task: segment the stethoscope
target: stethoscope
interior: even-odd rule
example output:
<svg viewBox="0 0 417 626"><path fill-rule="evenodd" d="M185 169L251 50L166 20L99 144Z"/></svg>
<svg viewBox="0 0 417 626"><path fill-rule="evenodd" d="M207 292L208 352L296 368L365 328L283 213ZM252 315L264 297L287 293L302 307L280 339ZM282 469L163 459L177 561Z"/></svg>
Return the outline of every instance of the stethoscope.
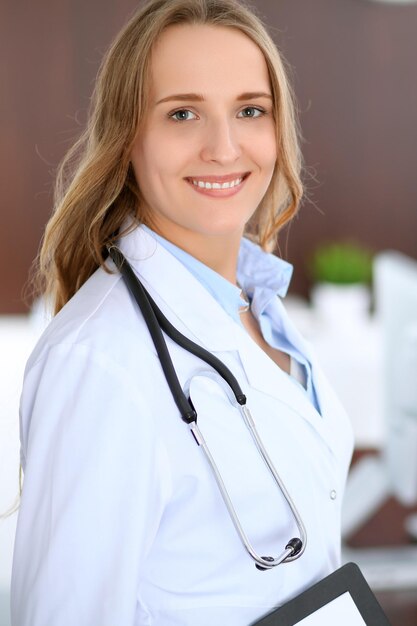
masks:
<svg viewBox="0 0 417 626"><path fill-rule="evenodd" d="M260 438L249 410L246 404L246 398L232 372L216 357L178 331L163 314L136 275L121 251L116 246L108 246L108 253L122 275L144 318L156 349L166 379L183 421L188 425L196 443L202 449L211 468L223 499L240 539L259 570L271 569L282 563L288 563L299 558L305 550L307 539L306 530L294 503L273 464ZM239 410L260 454L285 498L295 519L301 537L291 538L279 556L259 556L255 551L242 527L215 461L197 424L197 414L190 396L191 381L196 375L209 377L220 383L225 390L230 401ZM162 331L176 343L211 366L212 370L203 370L192 376L187 382L183 390L179 381L163 335Z"/></svg>

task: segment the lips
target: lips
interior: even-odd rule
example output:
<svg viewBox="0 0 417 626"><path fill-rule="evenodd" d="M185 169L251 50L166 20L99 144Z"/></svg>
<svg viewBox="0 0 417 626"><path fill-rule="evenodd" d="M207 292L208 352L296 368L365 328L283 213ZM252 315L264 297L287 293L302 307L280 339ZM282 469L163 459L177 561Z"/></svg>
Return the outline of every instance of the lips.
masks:
<svg viewBox="0 0 417 626"><path fill-rule="evenodd" d="M221 184L225 182L230 182L234 180L242 178L245 178L251 173L246 171L247 172L237 172L225 175L202 175L190 176L186 178L189 182L195 181L199 181L213 183L217 182Z"/></svg>
<svg viewBox="0 0 417 626"><path fill-rule="evenodd" d="M239 186L245 178L249 177L249 172L241 172L225 175L214 175L202 176L188 177L185 179L199 191L207 190L209 191L214 190L216 191L229 190Z"/></svg>
<svg viewBox="0 0 417 626"><path fill-rule="evenodd" d="M215 182L205 182L201 180L196 180L192 179L191 181L193 185L200 187L198 188L213 189L228 189L238 185L242 182L243 178L238 178L233 180L221 183L217 181Z"/></svg>

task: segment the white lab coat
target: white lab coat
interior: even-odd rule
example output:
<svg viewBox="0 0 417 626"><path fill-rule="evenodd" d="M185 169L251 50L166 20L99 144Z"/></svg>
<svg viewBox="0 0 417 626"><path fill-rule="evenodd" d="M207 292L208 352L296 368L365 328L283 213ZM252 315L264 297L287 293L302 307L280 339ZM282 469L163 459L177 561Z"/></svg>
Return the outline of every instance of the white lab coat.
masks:
<svg viewBox="0 0 417 626"><path fill-rule="evenodd" d="M167 317L179 330L218 356L233 372L245 393L258 430L304 521L308 535L306 551L299 560L262 572L257 570L241 544L204 457L178 413L166 383L147 328L120 275L98 270L53 320L34 351L27 366L21 404L21 443L25 478L16 539L12 583L12 626L211 626L218 624L245 626L337 568L340 557L340 513L343 490L352 449L352 434L348 419L312 356L315 379L323 416L316 411L304 391L271 361L240 325L233 320L190 272L140 227L123 239L120 246ZM260 554L277 556L298 532L285 500L266 469L237 410L230 403L221 387L201 376L193 381L190 392L198 414L198 423L216 459L249 539ZM169 347L181 384L206 365L168 340Z"/></svg>

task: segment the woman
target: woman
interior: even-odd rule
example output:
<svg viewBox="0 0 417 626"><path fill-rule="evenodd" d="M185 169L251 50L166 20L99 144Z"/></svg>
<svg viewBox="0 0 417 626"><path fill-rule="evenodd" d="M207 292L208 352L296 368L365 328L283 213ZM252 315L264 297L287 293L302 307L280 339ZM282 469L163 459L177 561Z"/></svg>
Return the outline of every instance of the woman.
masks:
<svg viewBox="0 0 417 626"><path fill-rule="evenodd" d="M48 225L40 259L47 292L57 313L27 364L21 407L22 462L25 476L15 550L12 590L12 609L14 626L88 626L249 624L337 568L340 557L340 504L352 446L350 425L305 343L288 320L280 298L285 295L292 267L266 251L274 246L279 229L295 214L301 196L300 161L291 95L280 56L258 19L235 0L152 0L135 15L113 44L101 68L81 159ZM297 509L308 536L297 559L264 571L257 569L236 532L206 459L180 417L143 316L108 253L120 250L166 317L180 332L219 358L232 372L246 396L256 427ZM246 534L259 555L277 555L300 532L291 509L262 460L240 414L206 364L165 337L180 384L190 390L199 425L215 459ZM249 231L259 245L242 236Z"/></svg>

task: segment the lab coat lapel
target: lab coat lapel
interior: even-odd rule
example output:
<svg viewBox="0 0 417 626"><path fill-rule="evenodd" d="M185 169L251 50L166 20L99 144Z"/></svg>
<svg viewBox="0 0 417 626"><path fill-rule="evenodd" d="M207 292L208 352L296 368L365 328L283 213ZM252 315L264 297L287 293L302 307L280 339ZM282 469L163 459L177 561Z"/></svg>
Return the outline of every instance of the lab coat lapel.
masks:
<svg viewBox="0 0 417 626"><path fill-rule="evenodd" d="M291 407L302 415L306 419L321 428L322 419L320 415L313 406L304 390L270 359L257 344L248 338L245 332L242 328L242 335L240 339L238 348L241 361L247 377L249 385L260 392L268 395Z"/></svg>
<svg viewBox="0 0 417 626"><path fill-rule="evenodd" d="M282 401L287 402L292 406L294 402L302 408L308 419L313 422L322 421L320 415L311 403L304 390L272 361L254 341L247 341L247 334L242 328L241 340L239 344L239 350L244 368L251 386ZM311 363L312 357L310 347L290 321L280 300L277 296L268 305L269 314L274 318L279 320L286 316L286 334L289 342L301 352Z"/></svg>
<svg viewBox="0 0 417 626"><path fill-rule="evenodd" d="M279 401L279 405L273 410L285 410L289 409L311 425L315 432L325 443L334 456L346 456L346 464L351 453L346 444L352 437L350 422L344 410L319 367L312 356L312 364L316 389L320 391L319 395L320 399L321 415L315 408L304 389L274 363L246 334L243 328L238 347L240 359L246 374L250 387ZM341 436L345 431L346 437Z"/></svg>

